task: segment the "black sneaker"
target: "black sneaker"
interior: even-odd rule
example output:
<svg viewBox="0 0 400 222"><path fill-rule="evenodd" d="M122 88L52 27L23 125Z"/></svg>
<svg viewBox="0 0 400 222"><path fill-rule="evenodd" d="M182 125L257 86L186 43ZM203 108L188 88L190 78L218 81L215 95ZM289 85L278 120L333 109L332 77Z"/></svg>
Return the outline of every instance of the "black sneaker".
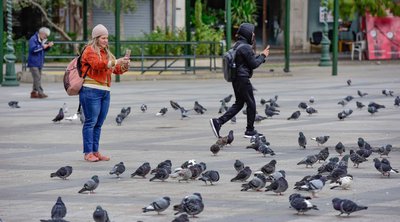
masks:
<svg viewBox="0 0 400 222"><path fill-rule="evenodd" d="M221 126L218 121L218 120L214 118L209 120L210 124L215 136L218 138L220 137L219 133Z"/></svg>
<svg viewBox="0 0 400 222"><path fill-rule="evenodd" d="M246 130L244 134L245 139L246 138L250 138L256 135L262 136L264 134L259 133L255 130L250 130L252 131Z"/></svg>

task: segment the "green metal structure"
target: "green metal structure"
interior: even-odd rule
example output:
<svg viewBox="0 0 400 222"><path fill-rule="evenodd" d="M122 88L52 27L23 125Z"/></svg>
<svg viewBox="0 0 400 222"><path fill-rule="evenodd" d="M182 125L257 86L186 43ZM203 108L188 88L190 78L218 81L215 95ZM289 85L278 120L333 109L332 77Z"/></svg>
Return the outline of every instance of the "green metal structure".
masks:
<svg viewBox="0 0 400 222"><path fill-rule="evenodd" d="M2 46L2 49L0 51L0 68L1 66L0 73L0 85L3 81L3 45ZM1 45L2 43L3 44L3 34L4 26L3 19L0 22L0 30L1 30L0 35ZM3 4L1 2L0 7L0 17L3 18Z"/></svg>
<svg viewBox="0 0 400 222"><path fill-rule="evenodd" d="M232 34L231 30L232 26L231 11L231 0L225 0L225 4L226 22L226 51L228 51L231 47L231 38Z"/></svg>
<svg viewBox="0 0 400 222"><path fill-rule="evenodd" d="M333 28L332 51L332 76L336 76L338 71L337 69L338 61L338 29L339 11L339 0L334 0L334 21Z"/></svg>
<svg viewBox="0 0 400 222"><path fill-rule="evenodd" d="M119 58L121 54L120 49L120 6L121 8L120 0L115 0L115 57L118 58ZM120 82L120 75L115 75L115 80L116 82Z"/></svg>
<svg viewBox="0 0 400 222"><path fill-rule="evenodd" d="M191 41L191 36L190 19L190 0L186 0L185 5L185 21L186 37L186 41L189 42ZM185 49L185 53L186 55L190 55L191 54L191 50L190 46L187 45ZM191 65L191 61L189 58L185 60L186 66L186 67L190 67Z"/></svg>
<svg viewBox="0 0 400 222"><path fill-rule="evenodd" d="M285 57L285 63L284 72L290 72L290 0L286 0L285 3L285 22L284 39Z"/></svg>
<svg viewBox="0 0 400 222"><path fill-rule="evenodd" d="M319 66L331 66L331 61L329 53L330 43L331 43L328 36L328 30L329 30L327 21L328 7L328 0L323 0L322 2L325 9L324 20L323 35L321 43L322 46L321 53L320 61Z"/></svg>
<svg viewBox="0 0 400 222"><path fill-rule="evenodd" d="M7 49L7 52L4 58L6 62L6 73L3 83L2 81L2 86L19 86L19 82L18 82L15 70L15 63L16 59L14 47L14 43L12 37L12 0L7 0L6 8L7 10L7 41L6 45Z"/></svg>

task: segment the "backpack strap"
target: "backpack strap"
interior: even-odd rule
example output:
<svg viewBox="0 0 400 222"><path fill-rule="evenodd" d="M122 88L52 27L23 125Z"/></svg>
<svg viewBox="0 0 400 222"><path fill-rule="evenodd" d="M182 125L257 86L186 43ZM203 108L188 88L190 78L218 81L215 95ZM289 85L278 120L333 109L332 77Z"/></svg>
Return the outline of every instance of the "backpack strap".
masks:
<svg viewBox="0 0 400 222"><path fill-rule="evenodd" d="M85 50L88 46L84 46L84 47L81 52L80 54L77 62L78 62L77 66L80 70L81 67L82 69L81 58ZM84 76L80 76L84 79L85 79L87 75L87 73L91 67L90 64L87 63L88 68L84 74L82 75Z"/></svg>

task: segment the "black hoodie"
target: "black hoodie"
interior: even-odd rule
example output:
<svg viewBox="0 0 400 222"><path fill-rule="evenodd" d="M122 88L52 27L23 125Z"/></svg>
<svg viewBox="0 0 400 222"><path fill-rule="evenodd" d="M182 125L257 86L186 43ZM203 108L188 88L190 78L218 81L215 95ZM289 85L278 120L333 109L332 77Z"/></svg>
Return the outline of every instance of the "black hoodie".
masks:
<svg viewBox="0 0 400 222"><path fill-rule="evenodd" d="M265 62L265 55L261 54L256 56L252 48L253 40L254 25L248 23L244 23L240 25L240 26L237 32L238 36L238 40L234 46L235 48L242 44L247 44L237 50L235 60L237 67L237 76L251 78L253 74L253 70Z"/></svg>

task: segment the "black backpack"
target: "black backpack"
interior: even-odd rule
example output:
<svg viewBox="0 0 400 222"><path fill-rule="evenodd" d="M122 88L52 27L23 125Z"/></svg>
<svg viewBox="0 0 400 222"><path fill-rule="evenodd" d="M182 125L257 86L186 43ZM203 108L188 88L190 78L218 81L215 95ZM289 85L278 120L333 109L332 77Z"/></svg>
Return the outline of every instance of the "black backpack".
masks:
<svg viewBox="0 0 400 222"><path fill-rule="evenodd" d="M223 57L223 67L224 77L227 82L232 82L232 81L236 75L237 71L237 69L235 61L236 52L238 49L247 44L241 44L236 47L235 46L226 52Z"/></svg>

